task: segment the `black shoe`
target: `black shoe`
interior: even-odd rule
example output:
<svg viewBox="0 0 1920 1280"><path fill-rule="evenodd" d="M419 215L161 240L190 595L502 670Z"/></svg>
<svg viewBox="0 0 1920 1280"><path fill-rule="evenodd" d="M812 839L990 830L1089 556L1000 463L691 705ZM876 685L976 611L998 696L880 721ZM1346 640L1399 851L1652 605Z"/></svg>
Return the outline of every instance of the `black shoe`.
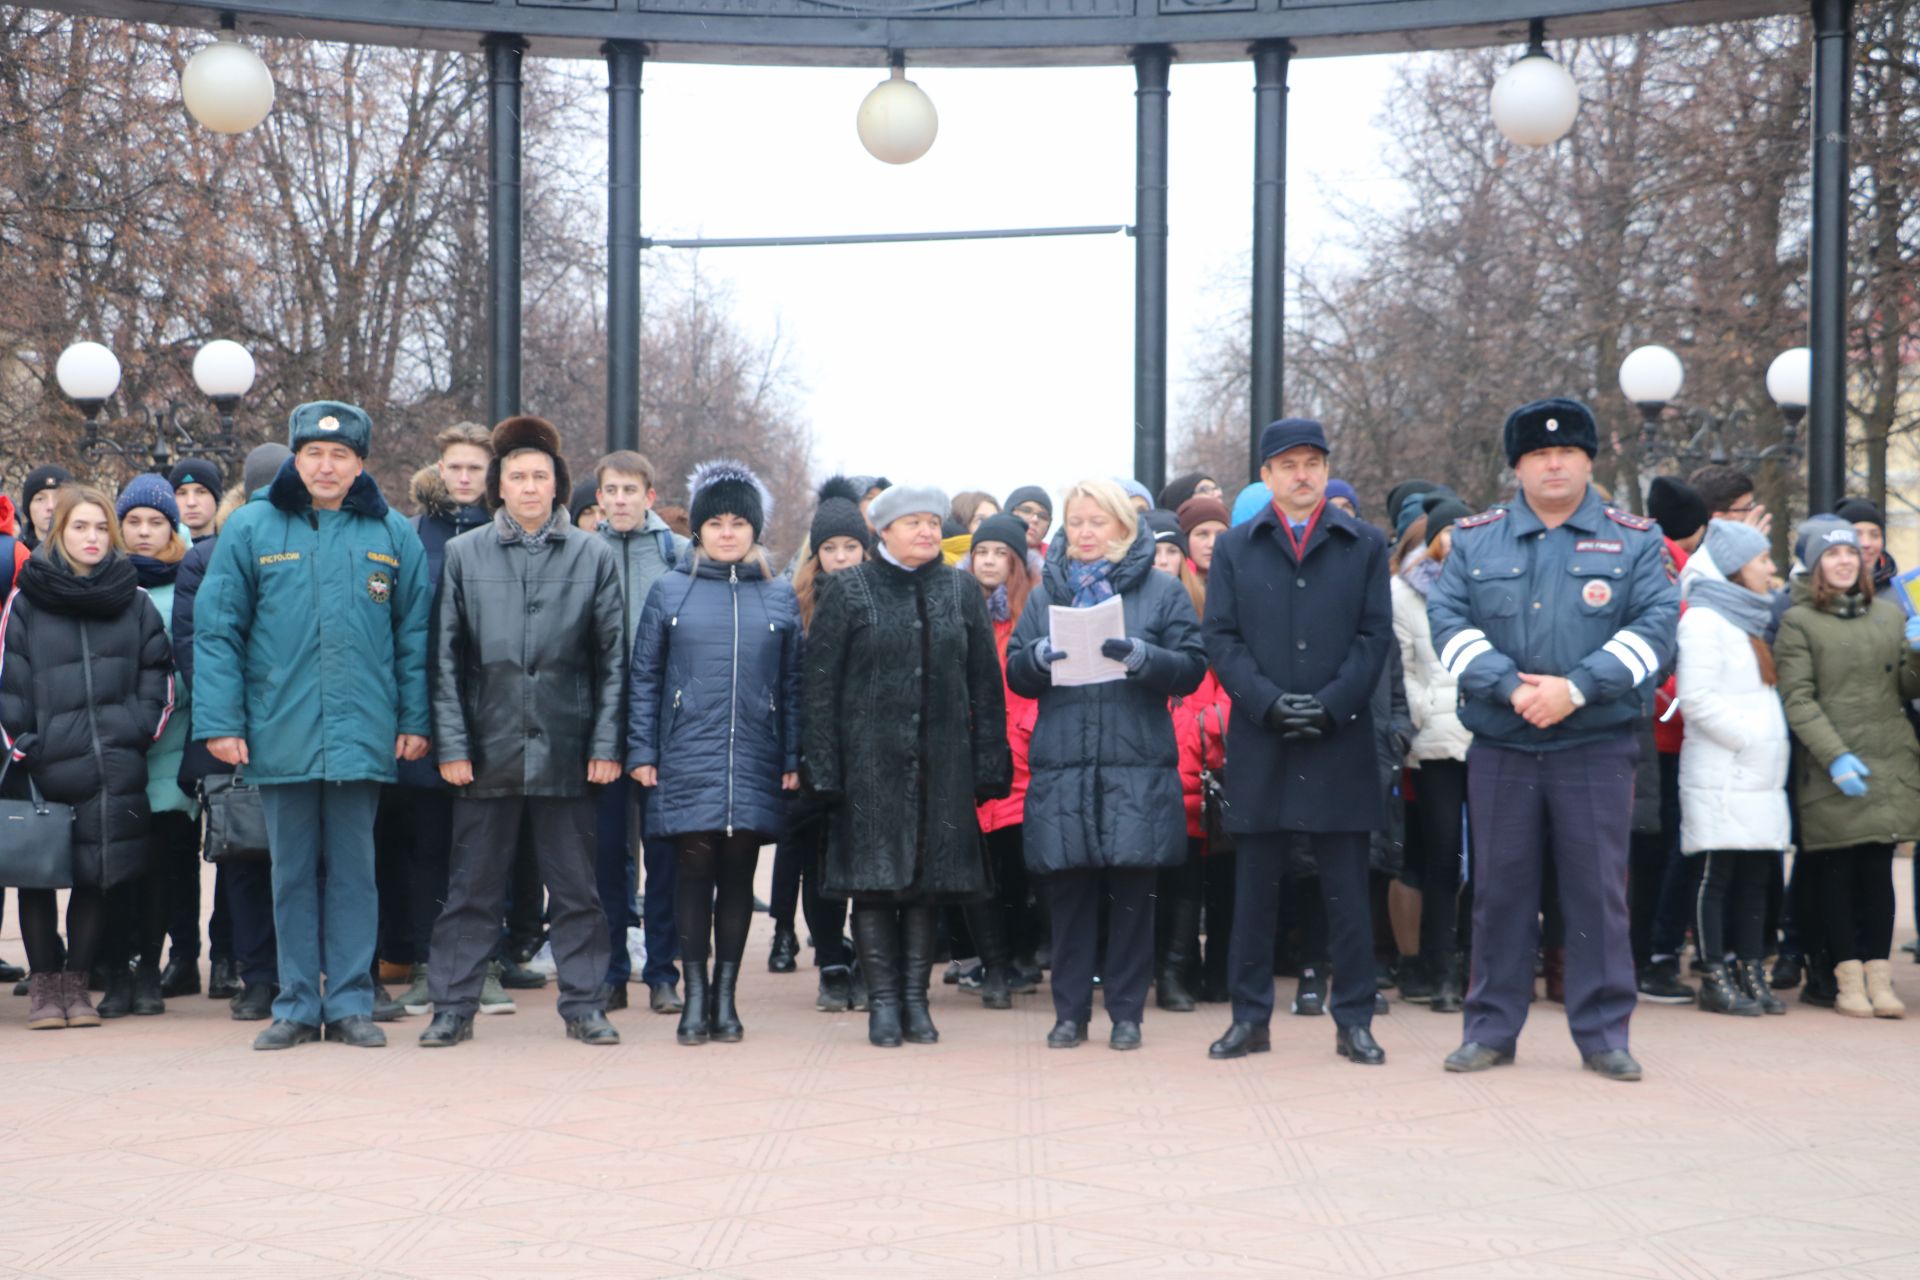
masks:
<svg viewBox="0 0 1920 1280"><path fill-rule="evenodd" d="M242 986L235 961L231 957L219 956L212 959L206 991L208 999L232 999L240 993Z"/></svg>
<svg viewBox="0 0 1920 1280"><path fill-rule="evenodd" d="M1803 963L1800 956L1782 952L1777 958L1770 975L1770 984L1773 990L1792 990L1800 985L1803 975Z"/></svg>
<svg viewBox="0 0 1920 1280"><path fill-rule="evenodd" d="M649 984L649 1007L654 1014L673 1014L681 1012L683 1008L683 1001L674 983L669 981Z"/></svg>
<svg viewBox="0 0 1920 1280"><path fill-rule="evenodd" d="M133 977L130 969L116 966L108 972L103 996L95 1005L99 1014L103 1019L113 1019L129 1016L133 1011Z"/></svg>
<svg viewBox="0 0 1920 1280"><path fill-rule="evenodd" d="M0 984L11 983L19 983L25 981L29 976L26 969L0 959Z"/></svg>
<svg viewBox="0 0 1920 1280"><path fill-rule="evenodd" d="M1046 1037L1046 1046L1050 1049L1068 1049L1078 1046L1088 1039L1089 1023L1065 1019L1058 1021Z"/></svg>
<svg viewBox="0 0 1920 1280"><path fill-rule="evenodd" d="M1208 1057L1217 1060L1240 1058L1252 1053L1268 1052L1271 1048L1270 1029L1269 1024L1234 1021L1223 1035L1209 1046Z"/></svg>
<svg viewBox="0 0 1920 1280"><path fill-rule="evenodd" d="M1584 1068L1607 1079L1625 1082L1636 1082L1642 1079L1642 1067L1625 1049L1612 1049L1586 1055L1583 1061Z"/></svg>
<svg viewBox="0 0 1920 1280"><path fill-rule="evenodd" d="M1709 966L1698 995L1698 1006L1702 1011L1737 1016L1760 1016L1760 1006L1737 985L1734 977L1724 964Z"/></svg>
<svg viewBox="0 0 1920 1280"><path fill-rule="evenodd" d="M135 968L132 977L131 1012L137 1016L157 1016L165 1013L165 1005L162 992L163 980L159 966L143 962Z"/></svg>
<svg viewBox="0 0 1920 1280"><path fill-rule="evenodd" d="M820 971L816 1001L816 1009L822 1012L845 1012L851 1007L851 975L848 967L839 965L825 966Z"/></svg>
<svg viewBox="0 0 1920 1280"><path fill-rule="evenodd" d="M474 1015L437 1011L418 1039L420 1046L430 1048L447 1047L473 1039Z"/></svg>
<svg viewBox="0 0 1920 1280"><path fill-rule="evenodd" d="M1386 1059L1384 1051L1374 1039L1368 1026L1338 1027L1336 1035L1336 1050L1339 1055L1359 1065L1383 1065Z"/></svg>
<svg viewBox="0 0 1920 1280"><path fill-rule="evenodd" d="M605 1007L607 1011L622 1010L629 1008L629 994L625 983L617 983L608 985Z"/></svg>
<svg viewBox="0 0 1920 1280"><path fill-rule="evenodd" d="M1834 1007L1838 992L1832 961L1825 951L1803 958L1804 980L1799 1001L1813 1006L1830 1009Z"/></svg>
<svg viewBox="0 0 1920 1280"><path fill-rule="evenodd" d="M791 927L776 927L768 960L768 972L780 974L793 973L797 967L796 962L800 947L796 932Z"/></svg>
<svg viewBox="0 0 1920 1280"><path fill-rule="evenodd" d="M1320 1016L1325 1014L1329 983L1328 976L1308 969L1302 973L1299 979L1296 994L1291 1004L1291 1012L1297 1016Z"/></svg>
<svg viewBox="0 0 1920 1280"><path fill-rule="evenodd" d="M685 996L676 1033L677 1042L689 1047L707 1044L712 1035L710 998L711 994L705 960L695 964L684 966Z"/></svg>
<svg viewBox="0 0 1920 1280"><path fill-rule="evenodd" d="M509 957L502 961L500 979L502 987L512 990L537 990L545 987L547 976L527 967L513 958Z"/></svg>
<svg viewBox="0 0 1920 1280"><path fill-rule="evenodd" d="M603 1012L594 1012L565 1020L567 1037L595 1046L614 1046L620 1043L620 1034Z"/></svg>
<svg viewBox="0 0 1920 1280"><path fill-rule="evenodd" d="M325 1024L325 1037L328 1041L361 1048L385 1047L387 1043L386 1035L369 1015L349 1015Z"/></svg>
<svg viewBox="0 0 1920 1280"><path fill-rule="evenodd" d="M1172 955L1161 968L1156 983L1156 1006L1163 1010L1173 1012L1193 1012L1197 1004L1195 996L1187 986L1179 966L1172 963Z"/></svg>
<svg viewBox="0 0 1920 1280"><path fill-rule="evenodd" d="M1640 971L1637 984L1639 997L1650 1002L1669 1004L1693 1004L1697 998L1695 990L1680 978L1677 960L1651 962Z"/></svg>
<svg viewBox="0 0 1920 1280"><path fill-rule="evenodd" d="M1141 1023L1132 1021L1115 1021L1110 1032L1109 1045L1110 1049L1121 1051L1135 1050L1141 1047L1142 1043Z"/></svg>
<svg viewBox="0 0 1920 1280"><path fill-rule="evenodd" d="M1005 1010L1012 1008L1012 987L1009 975L1009 966L1003 963L984 964L977 993L980 997L984 1009Z"/></svg>
<svg viewBox="0 0 1920 1280"><path fill-rule="evenodd" d="M1394 970L1395 985L1404 1001L1411 1003L1428 1003L1432 1000L1437 984L1422 956L1417 954L1400 958Z"/></svg>
<svg viewBox="0 0 1920 1280"><path fill-rule="evenodd" d="M202 990L197 958L172 958L160 974L160 993L163 998L177 998L199 994Z"/></svg>
<svg viewBox="0 0 1920 1280"><path fill-rule="evenodd" d="M893 907L855 905L852 912L852 924L858 959L858 973L867 990L868 1037L874 1047L898 1047L903 1044L901 989L901 944L898 912Z"/></svg>
<svg viewBox="0 0 1920 1280"><path fill-rule="evenodd" d="M405 1006L394 1000L383 983L376 982L374 986L374 1003L371 1020L378 1023L399 1021L408 1015Z"/></svg>
<svg viewBox="0 0 1920 1280"><path fill-rule="evenodd" d="M1737 971L1737 979L1741 988L1766 1015L1783 1015L1787 1012L1785 1003L1775 996L1770 986L1763 962L1756 958L1740 962Z"/></svg>
<svg viewBox="0 0 1920 1280"><path fill-rule="evenodd" d="M1458 956L1448 956L1436 962L1437 973L1428 1008L1435 1013L1456 1013L1462 1010L1464 1002L1464 984L1463 966Z"/></svg>
<svg viewBox="0 0 1920 1280"><path fill-rule="evenodd" d="M265 983L247 984L230 1002L230 1015L234 1021L259 1021L269 1019L272 1015L272 1005L276 992L271 985Z"/></svg>
<svg viewBox="0 0 1920 1280"><path fill-rule="evenodd" d="M16 981L13 988L13 994L17 997L24 997L30 995L30 980L27 978L23 978Z"/></svg>
<svg viewBox="0 0 1920 1280"><path fill-rule="evenodd" d="M321 1035L320 1027L286 1020L276 1020L255 1037L253 1044L254 1050L267 1051L288 1049L301 1044L320 1041Z"/></svg>
<svg viewBox="0 0 1920 1280"><path fill-rule="evenodd" d="M722 1043L737 1043L743 1039L744 1029L737 1012L736 997L740 968L740 961L716 963L714 967L711 1006L711 1040Z"/></svg>
<svg viewBox="0 0 1920 1280"><path fill-rule="evenodd" d="M1016 961L1009 966L1008 977L1008 987L1011 994L1027 994L1036 991L1044 975L1035 963L1030 960Z"/></svg>
<svg viewBox="0 0 1920 1280"><path fill-rule="evenodd" d="M1391 1014L1391 1005L1385 991L1376 990L1374 997L1374 1016L1387 1016Z"/></svg>
<svg viewBox="0 0 1920 1280"><path fill-rule="evenodd" d="M1475 1073L1514 1063L1514 1054L1512 1050L1502 1051L1481 1043L1469 1041L1464 1043L1445 1059L1443 1068L1449 1073Z"/></svg>
<svg viewBox="0 0 1920 1280"><path fill-rule="evenodd" d="M930 907L913 906L901 909L902 964L901 977L903 1037L910 1044L932 1044L938 1042L939 1034L930 1016L929 989L938 939L936 912Z"/></svg>

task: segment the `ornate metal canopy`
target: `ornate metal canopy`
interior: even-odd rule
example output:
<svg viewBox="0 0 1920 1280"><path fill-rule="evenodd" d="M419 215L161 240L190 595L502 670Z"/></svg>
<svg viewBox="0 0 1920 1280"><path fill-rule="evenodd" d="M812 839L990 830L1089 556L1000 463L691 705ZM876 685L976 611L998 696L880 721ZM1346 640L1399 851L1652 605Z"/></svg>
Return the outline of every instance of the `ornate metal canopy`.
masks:
<svg viewBox="0 0 1920 1280"><path fill-rule="evenodd" d="M158 0L34 0L38 7L174 25L214 28L221 13L233 13L242 32L416 47L475 49L486 35L520 35L534 55L597 57L604 41L642 41L652 60L761 65L883 65L892 51L904 51L919 66L1044 66L1126 64L1142 45L1169 46L1182 62L1242 59L1253 42L1287 40L1304 57L1524 43L1530 19L1547 19L1552 37L1595 35L1750 18L1806 8L1789 0L1680 0L1654 4L1595 0L249 0L220 4L184 4Z"/></svg>

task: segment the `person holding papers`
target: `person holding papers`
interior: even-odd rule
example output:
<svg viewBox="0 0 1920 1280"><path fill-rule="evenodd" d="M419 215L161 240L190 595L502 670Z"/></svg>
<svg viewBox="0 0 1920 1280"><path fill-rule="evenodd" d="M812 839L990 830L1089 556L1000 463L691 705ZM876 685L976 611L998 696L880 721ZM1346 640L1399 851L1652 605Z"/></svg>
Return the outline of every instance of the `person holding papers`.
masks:
<svg viewBox="0 0 1920 1280"><path fill-rule="evenodd" d="M1025 810L1025 859L1029 871L1044 877L1052 930L1052 989L1057 1023L1046 1039L1050 1048L1072 1048L1087 1039L1095 973L1102 975L1113 1049L1137 1049L1154 948L1154 889L1159 868L1180 865L1188 851L1176 738L1166 700L1195 692L1207 668L1194 606L1177 579L1153 571L1154 542L1124 490L1111 481L1094 480L1077 485L1066 496L1064 526L1048 550L1041 586L1030 595L1008 646L1007 681L1015 693L1039 700L1029 755L1031 775ZM1096 956L1102 898L1109 905L1105 955Z"/></svg>

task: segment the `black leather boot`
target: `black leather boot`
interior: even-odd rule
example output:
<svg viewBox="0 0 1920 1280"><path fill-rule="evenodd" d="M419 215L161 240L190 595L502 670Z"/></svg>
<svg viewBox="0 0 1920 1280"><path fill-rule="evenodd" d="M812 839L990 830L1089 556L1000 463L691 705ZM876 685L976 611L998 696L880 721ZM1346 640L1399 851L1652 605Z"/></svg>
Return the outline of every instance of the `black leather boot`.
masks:
<svg viewBox="0 0 1920 1280"><path fill-rule="evenodd" d="M1784 1015L1787 1010L1785 1004L1773 994L1763 962L1758 959L1749 959L1740 962L1738 970L1738 980L1741 987L1766 1015Z"/></svg>
<svg viewBox="0 0 1920 1280"><path fill-rule="evenodd" d="M1448 1014L1461 1012L1464 1001L1464 967L1461 957L1450 952L1434 955L1432 963L1434 986L1429 1005L1431 1012Z"/></svg>
<svg viewBox="0 0 1920 1280"><path fill-rule="evenodd" d="M744 1030L737 1013L735 1002L740 969L740 961L715 963L710 1003L711 1007L711 1037L714 1042L735 1043L743 1039Z"/></svg>
<svg viewBox="0 0 1920 1280"><path fill-rule="evenodd" d="M164 998L177 998L201 993L201 983L197 959L177 956L171 958L160 975L161 993Z"/></svg>
<svg viewBox="0 0 1920 1280"><path fill-rule="evenodd" d="M901 1019L901 959L898 914L893 907L856 904L852 911L852 924L860 974L866 988L870 1043L878 1047L899 1047L903 1042Z"/></svg>
<svg viewBox="0 0 1920 1280"><path fill-rule="evenodd" d="M911 1043L930 1044L938 1042L939 1034L930 1016L929 999L930 980L938 943L936 916L931 907L909 907L902 910L903 963L902 968L902 1001L904 1021L904 1039Z"/></svg>
<svg viewBox="0 0 1920 1280"><path fill-rule="evenodd" d="M1190 975L1198 968L1200 903L1197 899L1174 898L1168 906L1167 945L1159 965L1156 986L1156 1005L1164 1011L1193 1012L1198 1000L1190 985Z"/></svg>
<svg viewBox="0 0 1920 1280"><path fill-rule="evenodd" d="M242 986L235 959L225 956L215 956L211 962L206 994L209 999L223 999L230 1000L240 993Z"/></svg>
<svg viewBox="0 0 1920 1280"><path fill-rule="evenodd" d="M158 965L143 960L136 967L132 976L131 1012L139 1016L157 1016L165 1013L161 970Z"/></svg>
<svg viewBox="0 0 1920 1280"><path fill-rule="evenodd" d="M116 964L107 970L102 997L96 1006L100 1017L110 1019L128 1016L133 1012L133 976L130 968Z"/></svg>
<svg viewBox="0 0 1920 1280"><path fill-rule="evenodd" d="M706 961L683 963L684 992L683 1005L675 1037L681 1045L693 1046L706 1044L711 1036L710 993Z"/></svg>
<svg viewBox="0 0 1920 1280"><path fill-rule="evenodd" d="M795 972L800 945L795 931L788 927L776 927L769 956L768 966L769 972L782 974Z"/></svg>
<svg viewBox="0 0 1920 1280"><path fill-rule="evenodd" d="M1011 1009L1011 962L1002 915L998 902L982 902L965 907L968 928L977 947L982 964L979 994L984 1008L1002 1010Z"/></svg>

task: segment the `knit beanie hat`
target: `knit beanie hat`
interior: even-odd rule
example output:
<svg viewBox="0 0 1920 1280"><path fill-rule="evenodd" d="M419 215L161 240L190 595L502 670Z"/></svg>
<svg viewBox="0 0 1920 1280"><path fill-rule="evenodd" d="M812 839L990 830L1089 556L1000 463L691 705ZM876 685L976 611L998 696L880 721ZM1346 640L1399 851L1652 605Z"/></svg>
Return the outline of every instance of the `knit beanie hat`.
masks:
<svg viewBox="0 0 1920 1280"><path fill-rule="evenodd" d="M1164 541L1181 542L1182 534L1178 518L1173 512L1162 509L1152 509L1142 514L1141 521L1149 531L1156 544Z"/></svg>
<svg viewBox="0 0 1920 1280"><path fill-rule="evenodd" d="M72 474L58 464L47 464L29 471L23 486L20 507L23 513L29 508L33 498L40 492L57 489L63 485L74 483Z"/></svg>
<svg viewBox="0 0 1920 1280"><path fill-rule="evenodd" d="M1665 536L1676 541L1687 538L1708 523L1710 513L1705 501L1697 491L1681 480L1665 475L1655 477L1650 486L1647 498L1647 512L1656 522Z"/></svg>
<svg viewBox="0 0 1920 1280"><path fill-rule="evenodd" d="M254 447L247 455L242 466L242 483L244 491L249 496L272 482L281 468L291 456L291 451L284 445L274 441Z"/></svg>
<svg viewBox="0 0 1920 1280"><path fill-rule="evenodd" d="M1850 546L1858 548L1858 537L1851 522L1831 514L1822 514L1811 517L1802 524L1795 541L1795 559L1809 571L1826 551L1835 546Z"/></svg>
<svg viewBox="0 0 1920 1280"><path fill-rule="evenodd" d="M1051 516L1053 512L1053 505L1049 494L1042 486L1026 485L1017 488L1008 495L1006 510L1011 512L1021 505L1030 502L1038 504Z"/></svg>
<svg viewBox="0 0 1920 1280"><path fill-rule="evenodd" d="M1231 513L1220 499L1209 496L1190 497L1176 509L1182 535L1190 535L1200 524L1212 521L1225 525L1233 523Z"/></svg>
<svg viewBox="0 0 1920 1280"><path fill-rule="evenodd" d="M951 504L947 494L937 487L902 484L888 488L874 498L869 505L867 515L875 530L880 531L899 518L912 514L931 514L944 520L950 510Z"/></svg>
<svg viewBox="0 0 1920 1280"><path fill-rule="evenodd" d="M1129 498L1146 502L1150 509L1153 504L1153 496L1146 486L1137 480L1125 477L1115 476L1112 481L1127 493Z"/></svg>
<svg viewBox="0 0 1920 1280"><path fill-rule="evenodd" d="M1719 572L1728 578L1756 557L1770 551L1770 539L1756 528L1745 523L1720 519L1710 520L1702 548Z"/></svg>
<svg viewBox="0 0 1920 1280"><path fill-rule="evenodd" d="M981 543L990 541L1002 543L1012 548L1017 559L1024 560L1028 543L1026 523L1017 517L1000 512L983 520L973 533L972 544L977 548Z"/></svg>
<svg viewBox="0 0 1920 1280"><path fill-rule="evenodd" d="M224 472L218 464L210 460L201 458L186 458L175 465L168 474L167 479L172 488L176 491L185 484L191 483L198 484L208 489L217 504L222 497L224 490Z"/></svg>
<svg viewBox="0 0 1920 1280"><path fill-rule="evenodd" d="M1177 512L1182 505L1194 496L1198 484L1211 478L1206 472L1195 471L1181 475L1168 482L1160 491L1158 504L1160 508Z"/></svg>
<svg viewBox="0 0 1920 1280"><path fill-rule="evenodd" d="M1254 518L1263 509L1272 503L1272 493L1263 482L1253 482L1244 487L1237 496L1231 510L1231 524L1236 527Z"/></svg>
<svg viewBox="0 0 1920 1280"><path fill-rule="evenodd" d="M569 518L577 525L581 514L585 509L599 505L597 480L587 479L574 486L568 506Z"/></svg>
<svg viewBox="0 0 1920 1280"><path fill-rule="evenodd" d="M816 510L809 529L808 547L816 554L829 539L842 536L855 538L869 554L872 549L872 530L858 507L866 489L860 487L860 478L835 475L828 478L818 489Z"/></svg>
<svg viewBox="0 0 1920 1280"><path fill-rule="evenodd" d="M773 507L771 495L757 476L745 464L729 459L715 459L699 465L688 479L689 501L689 522L697 542L701 528L709 520L728 513L744 519L750 524L755 542L761 541L766 520Z"/></svg>
<svg viewBox="0 0 1920 1280"><path fill-rule="evenodd" d="M1473 513L1466 504L1450 496L1442 496L1425 510L1427 525L1426 541L1429 546L1444 531L1460 520L1469 518Z"/></svg>
<svg viewBox="0 0 1920 1280"><path fill-rule="evenodd" d="M1886 526L1886 519L1880 508L1865 498L1850 497L1841 501L1835 508L1834 515L1853 524L1871 523L1879 527L1884 534Z"/></svg>
<svg viewBox="0 0 1920 1280"><path fill-rule="evenodd" d="M1329 480L1324 496L1329 501L1340 497L1352 504L1356 517L1362 509L1357 492L1351 484L1343 479L1335 478Z"/></svg>
<svg viewBox="0 0 1920 1280"><path fill-rule="evenodd" d="M152 508L166 517L170 525L178 526L180 519L179 510L173 487L162 474L146 472L137 476L122 488L116 502L116 516L123 520L130 511L138 506Z"/></svg>

